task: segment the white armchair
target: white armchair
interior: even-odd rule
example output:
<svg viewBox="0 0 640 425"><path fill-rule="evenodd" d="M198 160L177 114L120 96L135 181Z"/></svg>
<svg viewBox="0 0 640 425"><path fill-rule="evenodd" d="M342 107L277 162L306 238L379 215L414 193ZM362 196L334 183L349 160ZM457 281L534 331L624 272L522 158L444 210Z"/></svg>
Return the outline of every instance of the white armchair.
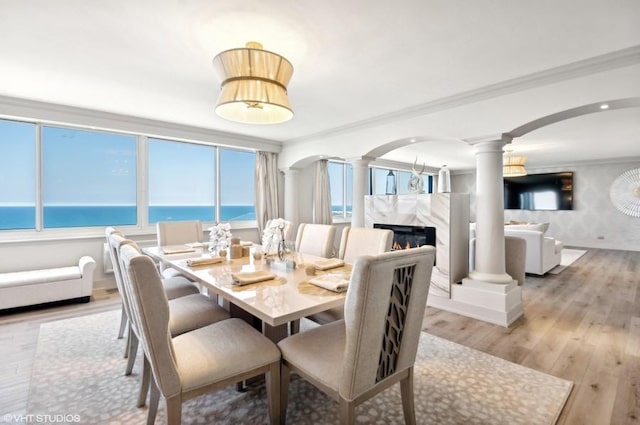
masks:
<svg viewBox="0 0 640 425"><path fill-rule="evenodd" d="M563 248L563 243L551 237L545 236L544 232L539 230L514 229L510 229L511 226L505 226L505 236L511 236L525 239L526 243L526 255L525 272L531 274L542 275L561 263L561 252Z"/></svg>

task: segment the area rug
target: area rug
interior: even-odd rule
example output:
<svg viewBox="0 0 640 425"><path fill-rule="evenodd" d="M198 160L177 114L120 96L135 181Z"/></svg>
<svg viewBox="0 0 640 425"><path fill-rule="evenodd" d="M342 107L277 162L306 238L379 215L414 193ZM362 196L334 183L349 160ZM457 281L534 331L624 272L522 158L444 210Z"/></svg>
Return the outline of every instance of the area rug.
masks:
<svg viewBox="0 0 640 425"><path fill-rule="evenodd" d="M561 255L561 260L560 264L549 271L549 273L554 274L559 274L581 257L588 252L585 250L567 248L563 248Z"/></svg>
<svg viewBox="0 0 640 425"><path fill-rule="evenodd" d="M506 424L549 425L555 423L572 388L571 382L529 369L422 332L415 370L415 401L418 424ZM132 376L124 377L125 362L123 358L124 340L116 340L120 312L113 311L93 315L43 324L40 331L29 396L28 414L67 418L68 423L97 424L145 424L147 409L135 407L141 365L139 361ZM183 405L182 424L268 424L265 384L254 383L244 392L237 392L235 386L188 401ZM289 390L288 424L338 424L338 405L319 391L294 375ZM357 408L357 424L403 424L399 386L395 385ZM164 423L164 407L160 407L156 424Z"/></svg>

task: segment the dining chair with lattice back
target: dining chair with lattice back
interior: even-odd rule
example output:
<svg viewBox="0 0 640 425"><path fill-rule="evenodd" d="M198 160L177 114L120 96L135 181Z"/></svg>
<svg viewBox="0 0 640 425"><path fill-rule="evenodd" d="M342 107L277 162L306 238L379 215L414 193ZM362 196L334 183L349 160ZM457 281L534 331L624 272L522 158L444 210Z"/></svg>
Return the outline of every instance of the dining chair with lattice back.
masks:
<svg viewBox="0 0 640 425"><path fill-rule="evenodd" d="M331 225L301 223L298 227L296 238L296 243L295 247L298 252L326 258L334 257L334 246L335 226Z"/></svg>
<svg viewBox="0 0 640 425"><path fill-rule="evenodd" d="M279 381L280 369L280 353L276 345L241 319L235 318L225 320L173 337L170 330L170 306L162 287L159 273L153 261L129 245L123 245L120 252L123 265L127 275L127 285L130 291L133 316L139 330L143 348L152 372L150 408L148 414L148 423L154 423L160 397L164 396L166 409L166 423L170 425L181 424L182 402L206 393L258 375L266 375L269 412L272 425L280 423Z"/></svg>
<svg viewBox="0 0 640 425"><path fill-rule="evenodd" d="M400 382L404 418L407 424L416 424L413 396L413 372L435 257L435 247L421 247L356 258L345 301L345 319L313 328L284 339L277 344L282 352L281 389L282 420L286 417L290 372L296 373L339 403L340 424L354 424L356 406L396 383Z"/></svg>
<svg viewBox="0 0 640 425"><path fill-rule="evenodd" d="M230 317L229 312L217 304L216 300L210 298L197 292L170 299L164 283L168 280L174 280L182 277L161 279L161 285L170 306L170 314L169 329L172 336L176 336L189 331L226 319ZM117 262L123 285L123 300L130 316L132 311L131 294L120 256L120 252L123 246L129 246L138 252L141 251L135 242L124 238L118 234L110 234L110 243L117 253ZM134 322L130 320L127 348L127 354L128 360L125 371L125 375L131 375L133 368L140 338L140 333ZM143 370L137 406L141 407L145 405L150 381L150 373L148 361L144 359Z"/></svg>
<svg viewBox="0 0 640 425"><path fill-rule="evenodd" d="M157 241L158 247L162 247L202 242L204 238L201 221L197 220L189 220L185 221L158 221L156 225ZM161 263L160 268L164 277L170 277L180 274L177 270L170 268L164 268Z"/></svg>
<svg viewBox="0 0 640 425"><path fill-rule="evenodd" d="M106 242L117 288L122 299L122 308L120 325L118 335L118 339L123 338L128 322L129 315L124 300L124 289L120 264L118 257L118 251L117 244L113 244L110 238L113 234L125 240L125 234L110 226L105 229ZM190 281L184 277L180 276L171 277L163 279L163 285L169 299L172 299L188 295L199 293L199 289ZM129 344L127 340L127 348L125 351L125 357L127 357Z"/></svg>
<svg viewBox="0 0 640 425"><path fill-rule="evenodd" d="M356 258L363 255L377 255L391 250L393 235L393 231L386 229L360 228L345 227L342 232L339 253L338 257L348 263L353 263ZM344 309L341 307L336 307L308 316L309 319L321 324L329 323L344 318Z"/></svg>

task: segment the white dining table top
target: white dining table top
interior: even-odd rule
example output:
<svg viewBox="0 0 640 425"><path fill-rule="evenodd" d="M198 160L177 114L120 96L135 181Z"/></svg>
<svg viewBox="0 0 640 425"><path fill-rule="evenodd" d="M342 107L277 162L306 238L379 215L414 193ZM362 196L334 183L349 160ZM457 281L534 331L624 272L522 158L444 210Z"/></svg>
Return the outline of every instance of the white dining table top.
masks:
<svg viewBox="0 0 640 425"><path fill-rule="evenodd" d="M287 269L283 263L274 260L270 265L265 257L255 261L252 256L225 261L217 264L191 267L187 264L187 259L205 257L200 249L189 253L165 254L160 247L142 248L144 253L168 266L178 270L187 277L200 283L213 292L272 326L278 326L331 308L343 306L346 292L337 293L313 285L308 281L314 276L308 276L305 270L309 264L323 259L312 255L297 253L293 254L296 264L296 269ZM277 277L272 280L240 286L233 283L232 273L260 271L261 270L269 271ZM342 267L322 272L318 270L317 274L331 273L349 278L351 271L351 265L347 264Z"/></svg>

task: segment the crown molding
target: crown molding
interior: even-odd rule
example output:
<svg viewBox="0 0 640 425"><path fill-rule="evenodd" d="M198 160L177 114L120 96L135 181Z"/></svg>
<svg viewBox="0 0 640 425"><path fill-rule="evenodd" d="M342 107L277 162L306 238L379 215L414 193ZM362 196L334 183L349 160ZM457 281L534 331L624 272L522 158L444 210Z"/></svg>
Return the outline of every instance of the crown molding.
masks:
<svg viewBox="0 0 640 425"><path fill-rule="evenodd" d="M176 140L195 142L208 142L220 146L237 147L274 152L280 152L282 148L282 142L210 129L108 112L34 100L4 96L0 95L0 118L79 127L123 133L142 134L150 137L169 138Z"/></svg>
<svg viewBox="0 0 640 425"><path fill-rule="evenodd" d="M634 65L640 64L640 44L631 47L557 67L508 80L476 89L463 92L421 104L405 108L389 113L380 115L341 126L300 137L285 140L285 144L297 144L347 133L354 131L404 120L445 110L533 88L540 87L588 75Z"/></svg>

